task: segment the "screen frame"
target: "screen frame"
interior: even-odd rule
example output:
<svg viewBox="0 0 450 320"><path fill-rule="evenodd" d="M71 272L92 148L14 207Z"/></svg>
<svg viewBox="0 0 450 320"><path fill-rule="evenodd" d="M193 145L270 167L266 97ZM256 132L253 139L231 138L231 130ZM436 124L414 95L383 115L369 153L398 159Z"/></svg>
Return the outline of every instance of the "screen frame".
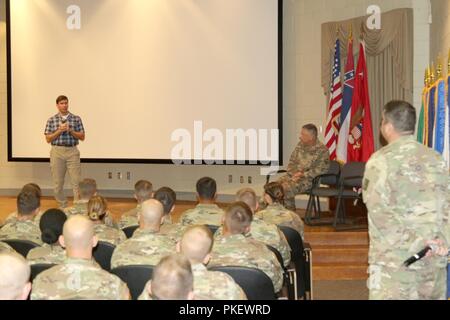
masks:
<svg viewBox="0 0 450 320"><path fill-rule="evenodd" d="M225 159L220 162L224 164L212 164L213 166L232 165L257 166L266 165L283 165L283 8L284 0L278 0L278 93L278 126L279 138L278 145L279 147L278 162L268 164L264 164L256 160L247 160L244 162L233 161L233 163L228 163ZM7 144L8 162L22 162L41 163L50 162L50 158L28 157L13 157L12 132L12 67L11 44L11 27L10 0L6 0L6 41L7 63ZM138 159L90 158L81 158L81 163L102 163L139 164L174 164L171 159ZM198 160L192 159L187 159L183 162L192 163L196 165L200 164ZM201 164L208 165L203 160Z"/></svg>

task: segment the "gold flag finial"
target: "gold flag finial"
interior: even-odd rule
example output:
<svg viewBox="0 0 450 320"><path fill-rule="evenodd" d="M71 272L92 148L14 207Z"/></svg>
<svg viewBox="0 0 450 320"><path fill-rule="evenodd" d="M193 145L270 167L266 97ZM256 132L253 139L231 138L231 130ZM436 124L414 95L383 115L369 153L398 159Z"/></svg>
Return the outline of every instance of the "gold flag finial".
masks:
<svg viewBox="0 0 450 320"><path fill-rule="evenodd" d="M442 75L442 72L443 68L440 55L439 55L437 59L437 64L436 75L436 79L440 79Z"/></svg>
<svg viewBox="0 0 450 320"><path fill-rule="evenodd" d="M429 88L431 85L431 70L430 66L428 66L426 71L427 85Z"/></svg>
<svg viewBox="0 0 450 320"><path fill-rule="evenodd" d="M353 32L352 23L350 23L349 39L350 41L353 40ZM450 50L449 52L449 64L450 62Z"/></svg>
<svg viewBox="0 0 450 320"><path fill-rule="evenodd" d="M433 85L435 82L435 71L434 62L432 62L430 73L430 85Z"/></svg>
<svg viewBox="0 0 450 320"><path fill-rule="evenodd" d="M450 75L450 50L449 48L448 59L448 65L447 74Z"/></svg>
<svg viewBox="0 0 450 320"><path fill-rule="evenodd" d="M429 86L428 72L428 68L425 69L424 82L425 88L428 88Z"/></svg>

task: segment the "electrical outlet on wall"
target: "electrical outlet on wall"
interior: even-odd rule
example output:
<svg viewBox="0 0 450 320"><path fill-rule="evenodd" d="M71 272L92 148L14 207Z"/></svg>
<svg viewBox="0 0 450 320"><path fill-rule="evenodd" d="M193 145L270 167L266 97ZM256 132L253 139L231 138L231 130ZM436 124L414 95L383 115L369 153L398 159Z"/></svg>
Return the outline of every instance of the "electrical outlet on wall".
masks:
<svg viewBox="0 0 450 320"><path fill-rule="evenodd" d="M248 184L252 184L252 177L250 176L248 176Z"/></svg>
<svg viewBox="0 0 450 320"><path fill-rule="evenodd" d="M244 182L244 176L240 176L240 183L243 184Z"/></svg>
<svg viewBox="0 0 450 320"><path fill-rule="evenodd" d="M228 175L228 183L232 183L233 181L233 176L232 175Z"/></svg>
<svg viewBox="0 0 450 320"><path fill-rule="evenodd" d="M131 172L127 172L127 180L131 180Z"/></svg>
<svg viewBox="0 0 450 320"><path fill-rule="evenodd" d="M122 178L122 174L123 173L119 172L117 174L117 179L121 180Z"/></svg>
<svg viewBox="0 0 450 320"><path fill-rule="evenodd" d="M108 179L112 179L113 177L113 176L112 172L108 172Z"/></svg>

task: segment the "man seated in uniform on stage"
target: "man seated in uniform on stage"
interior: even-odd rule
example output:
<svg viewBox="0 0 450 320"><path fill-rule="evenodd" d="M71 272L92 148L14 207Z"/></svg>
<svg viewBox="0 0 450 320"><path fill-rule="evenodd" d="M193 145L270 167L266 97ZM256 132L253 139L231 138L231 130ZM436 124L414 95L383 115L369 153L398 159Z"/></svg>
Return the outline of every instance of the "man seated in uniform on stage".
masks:
<svg viewBox="0 0 450 320"><path fill-rule="evenodd" d="M313 124L308 124L303 126L300 135L299 142L291 155L287 169L287 174L280 178L279 181L283 186L285 193L285 199L284 203L286 208L295 212L295 195L308 191L311 187L313 179L319 175L324 174L328 171L330 163L328 150L325 145L318 140L318 132L317 127Z"/></svg>

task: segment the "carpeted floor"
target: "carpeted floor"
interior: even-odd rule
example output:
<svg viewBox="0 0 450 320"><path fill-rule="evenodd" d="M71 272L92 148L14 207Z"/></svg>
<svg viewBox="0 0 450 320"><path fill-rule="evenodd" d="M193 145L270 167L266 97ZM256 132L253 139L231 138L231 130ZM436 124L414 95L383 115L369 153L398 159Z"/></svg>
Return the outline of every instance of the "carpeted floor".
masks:
<svg viewBox="0 0 450 320"><path fill-rule="evenodd" d="M369 295L368 290L366 285L366 281L362 281L360 280L356 281L350 280L352 281L314 281L313 286L313 299L316 300L368 300Z"/></svg>

